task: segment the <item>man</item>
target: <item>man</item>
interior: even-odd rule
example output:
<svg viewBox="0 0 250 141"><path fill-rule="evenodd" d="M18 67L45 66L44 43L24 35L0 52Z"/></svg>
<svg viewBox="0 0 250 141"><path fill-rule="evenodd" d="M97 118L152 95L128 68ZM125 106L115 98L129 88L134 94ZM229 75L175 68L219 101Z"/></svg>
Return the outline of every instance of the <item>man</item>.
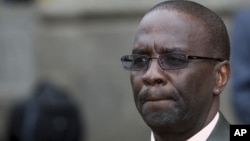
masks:
<svg viewBox="0 0 250 141"><path fill-rule="evenodd" d="M211 141L229 141L229 124L219 110L219 97L229 79L229 61L230 47L227 30L222 20L214 13L210 10L196 3L189 1L167 1L154 6L142 19L137 30L132 51L132 55L126 55L121 58L124 68L131 71L130 77L136 106L144 121L152 130L153 135L152 140L159 141L182 141L186 140Z"/></svg>

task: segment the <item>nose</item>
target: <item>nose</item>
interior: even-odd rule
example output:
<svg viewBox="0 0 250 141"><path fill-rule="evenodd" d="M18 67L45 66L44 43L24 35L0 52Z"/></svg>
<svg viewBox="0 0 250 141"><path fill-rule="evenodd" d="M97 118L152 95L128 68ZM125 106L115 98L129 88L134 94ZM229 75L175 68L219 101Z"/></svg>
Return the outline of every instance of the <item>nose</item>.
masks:
<svg viewBox="0 0 250 141"><path fill-rule="evenodd" d="M152 59L150 64L149 65L149 66L142 78L143 80L144 85L152 87L153 86L162 86L167 84L167 79L166 77L168 76L165 76L164 72L159 65L157 59Z"/></svg>

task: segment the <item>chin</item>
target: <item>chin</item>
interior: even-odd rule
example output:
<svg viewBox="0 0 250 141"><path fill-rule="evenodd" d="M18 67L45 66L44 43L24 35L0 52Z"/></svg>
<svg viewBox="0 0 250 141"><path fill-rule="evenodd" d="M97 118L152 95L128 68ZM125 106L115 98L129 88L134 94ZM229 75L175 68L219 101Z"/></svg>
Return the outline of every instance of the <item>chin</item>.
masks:
<svg viewBox="0 0 250 141"><path fill-rule="evenodd" d="M179 122L177 121L180 120L180 114L177 113L172 111L172 112L161 113L157 112L159 113L153 113L145 115L146 114L142 115L143 119L148 126L152 128L158 128L171 127L169 126L174 125Z"/></svg>

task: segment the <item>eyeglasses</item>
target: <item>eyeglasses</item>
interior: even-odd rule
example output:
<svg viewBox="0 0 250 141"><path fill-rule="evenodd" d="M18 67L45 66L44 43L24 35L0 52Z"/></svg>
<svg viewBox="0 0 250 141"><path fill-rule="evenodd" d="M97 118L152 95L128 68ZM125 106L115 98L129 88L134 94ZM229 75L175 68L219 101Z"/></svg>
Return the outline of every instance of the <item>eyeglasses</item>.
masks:
<svg viewBox="0 0 250 141"><path fill-rule="evenodd" d="M162 69L167 70L172 70L179 69L187 67L189 59L190 60L201 59L218 61L222 61L224 60L219 58L215 58L196 56L190 56L186 54L180 53L169 53L161 55L160 54L159 58L151 57L149 57L145 55L140 55L136 54L132 55L128 55L122 56L121 60L123 65L124 69L132 71L137 71L149 69L148 68L152 59L158 59L158 63Z"/></svg>

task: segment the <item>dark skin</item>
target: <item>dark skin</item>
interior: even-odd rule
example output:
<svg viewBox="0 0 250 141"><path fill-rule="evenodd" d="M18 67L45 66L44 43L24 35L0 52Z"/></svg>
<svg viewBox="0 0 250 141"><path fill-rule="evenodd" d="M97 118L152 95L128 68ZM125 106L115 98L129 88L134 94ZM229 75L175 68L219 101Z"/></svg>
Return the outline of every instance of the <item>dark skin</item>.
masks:
<svg viewBox="0 0 250 141"><path fill-rule="evenodd" d="M217 62L205 60L190 60L187 67L185 68L174 70L163 70L159 65L156 59L153 59L150 64L149 68L147 70L131 72L131 82L136 106L143 119L152 130L157 141L182 141L190 138L210 122L214 117L218 111L219 107L219 95L224 88L228 80L229 74L229 65L228 61ZM151 57L158 57L164 53L179 52L191 55L211 57L222 57L213 51L212 47L206 44L207 34L201 22L191 16L175 11L165 10L153 11L144 16L138 28L132 53L137 54L147 55Z"/></svg>

